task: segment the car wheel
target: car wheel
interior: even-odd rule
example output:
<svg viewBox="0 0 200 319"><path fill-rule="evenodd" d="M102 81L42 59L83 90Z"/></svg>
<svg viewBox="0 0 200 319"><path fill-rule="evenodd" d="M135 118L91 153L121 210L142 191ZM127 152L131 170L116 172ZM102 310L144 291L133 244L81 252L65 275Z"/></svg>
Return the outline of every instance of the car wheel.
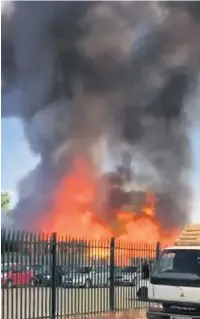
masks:
<svg viewBox="0 0 200 319"><path fill-rule="evenodd" d="M5 286L7 287L5 288L11 288L12 286L12 282L13 281L9 280L7 281Z"/></svg>
<svg viewBox="0 0 200 319"><path fill-rule="evenodd" d="M29 283L30 288L31 287L34 287L35 286L35 282L34 278L32 278Z"/></svg>
<svg viewBox="0 0 200 319"><path fill-rule="evenodd" d="M92 284L91 280L86 280L85 284L85 288L89 288L93 285Z"/></svg>

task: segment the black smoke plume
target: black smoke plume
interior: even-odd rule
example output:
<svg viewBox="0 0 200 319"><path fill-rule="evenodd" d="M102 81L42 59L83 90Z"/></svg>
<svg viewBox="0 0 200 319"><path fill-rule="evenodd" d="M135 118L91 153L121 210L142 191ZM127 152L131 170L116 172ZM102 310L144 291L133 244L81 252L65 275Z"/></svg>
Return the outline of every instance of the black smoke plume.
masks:
<svg viewBox="0 0 200 319"><path fill-rule="evenodd" d="M31 228L40 218L41 214L51 206L51 198L63 175L69 171L71 159L78 153L86 154L93 159L99 151L98 161L101 161L101 141L106 141L107 153L120 154L120 150L131 155L132 161L132 179L138 184L150 185L154 191L167 195L158 209L158 217L162 222L175 225L183 224L188 218L188 206L190 198L187 175L191 166L190 149L188 139L188 114L195 116L191 98L194 94L199 73L200 49L200 4L196 2L87 2L83 1L63 2L6 2L2 12L2 49L3 93L2 116L16 116L23 120L25 135L33 152L40 156L40 164L19 184L19 202L13 213L19 227Z"/></svg>

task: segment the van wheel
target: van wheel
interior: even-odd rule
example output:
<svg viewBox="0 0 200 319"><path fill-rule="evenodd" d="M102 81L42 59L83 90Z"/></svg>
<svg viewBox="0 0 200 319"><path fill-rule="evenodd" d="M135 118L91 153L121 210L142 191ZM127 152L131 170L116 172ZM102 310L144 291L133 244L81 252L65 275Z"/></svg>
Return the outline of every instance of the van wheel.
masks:
<svg viewBox="0 0 200 319"><path fill-rule="evenodd" d="M35 280L32 278L29 283L30 288L31 287L34 287L35 285Z"/></svg>
<svg viewBox="0 0 200 319"><path fill-rule="evenodd" d="M5 288L11 288L12 286L12 282L13 281L9 280L7 281L5 286L7 287Z"/></svg>

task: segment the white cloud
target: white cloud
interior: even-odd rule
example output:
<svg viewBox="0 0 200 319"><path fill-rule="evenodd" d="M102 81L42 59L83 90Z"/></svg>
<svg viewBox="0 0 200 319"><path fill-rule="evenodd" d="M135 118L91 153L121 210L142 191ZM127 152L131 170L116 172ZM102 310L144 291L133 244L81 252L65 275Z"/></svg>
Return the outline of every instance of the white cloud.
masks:
<svg viewBox="0 0 200 319"><path fill-rule="evenodd" d="M194 223L200 223L200 202L199 200L195 200L197 201L194 201L191 212L191 222Z"/></svg>

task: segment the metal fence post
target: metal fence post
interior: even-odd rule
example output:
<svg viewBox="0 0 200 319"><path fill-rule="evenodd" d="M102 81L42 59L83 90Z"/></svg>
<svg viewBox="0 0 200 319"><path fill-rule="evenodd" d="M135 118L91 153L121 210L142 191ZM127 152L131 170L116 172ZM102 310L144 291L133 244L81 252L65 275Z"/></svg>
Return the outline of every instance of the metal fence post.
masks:
<svg viewBox="0 0 200 319"><path fill-rule="evenodd" d="M157 242L156 249L156 258L157 260L160 254L160 242Z"/></svg>
<svg viewBox="0 0 200 319"><path fill-rule="evenodd" d="M114 271L115 261L115 238L111 238L110 245L110 282L109 293L110 299L109 297L110 305L110 311L114 311L115 309L115 300L114 281L114 277L115 269Z"/></svg>
<svg viewBox="0 0 200 319"><path fill-rule="evenodd" d="M53 233L52 235L51 246L52 264L52 270L51 268L52 274L52 291L51 308L51 319L56 319L56 251L57 237L56 233Z"/></svg>

